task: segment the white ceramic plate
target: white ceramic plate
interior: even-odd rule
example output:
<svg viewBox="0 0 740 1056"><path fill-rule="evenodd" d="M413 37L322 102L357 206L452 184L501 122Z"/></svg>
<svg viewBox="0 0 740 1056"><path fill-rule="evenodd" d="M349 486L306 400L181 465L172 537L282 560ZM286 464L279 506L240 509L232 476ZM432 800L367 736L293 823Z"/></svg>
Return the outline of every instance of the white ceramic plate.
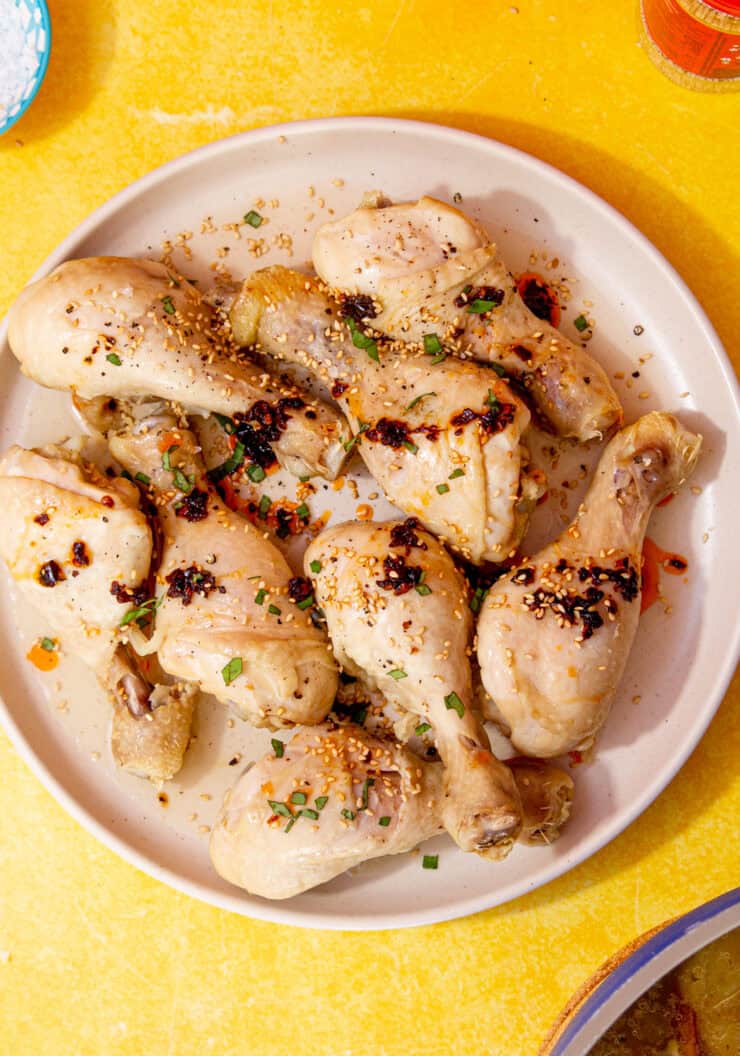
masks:
<svg viewBox="0 0 740 1056"><path fill-rule="evenodd" d="M513 271L528 270L532 251L560 262L549 270L540 258L537 265L549 278L567 277L572 294L562 327L574 337L573 319L584 310L597 321L591 350L609 369L627 379L616 381L629 420L652 408L668 408L706 436L695 486L655 514L650 533L660 545L689 557L687 583L669 576L664 585L674 611L657 604L646 615L595 763L576 768L577 796L573 818L561 840L549 848L517 848L503 864L493 864L460 852L443 836L424 847L439 854L439 871L423 871L418 853L372 862L318 890L279 904L248 896L218 878L208 863L206 828L214 819L222 794L248 759L265 750L270 734L227 722L223 709L205 705L200 709L198 738L163 807L150 784L116 772L107 750L107 708L88 672L68 658L52 674L40 675L25 658L31 640L47 631L41 617L14 603L11 587L0 594L0 630L5 646L0 678L4 723L21 754L60 802L107 845L151 875L209 902L253 917L314 927L364 929L417 925L462 916L514 898L563 873L602 847L643 811L679 769L702 735L726 688L737 653L736 585L740 563L735 530L735 492L728 466L738 464L738 401L734 378L716 335L690 291L648 241L609 206L569 178L527 155L501 144L451 129L397 120L352 118L314 121L254 131L204 147L145 176L94 213L44 262L41 275L69 257L103 254L159 255L162 240L190 230L191 262L178 250L174 259L185 273L210 282L218 247L232 246L224 261L236 276L275 260L302 266L309 260L312 233L328 213L351 210L366 189L381 188L394 198L414 198L425 192L450 200L455 193L495 234ZM5 343L0 358L0 443L39 444L80 430L66 396L40 389L21 377ZM599 451L569 453L549 475L555 494L538 512L528 546L556 533L564 508L572 510L583 489L557 490L580 462L589 466ZM282 231L293 237L293 257L275 247L257 262L222 224L239 220L257 198L280 200L278 208L260 207L271 222L253 235L271 240ZM320 489L311 513L331 507L333 523L350 516L374 486L360 475L360 496ZM199 233L205 216L212 216L216 233ZM388 514L387 504L374 502L377 519ZM239 752L240 767L227 764Z"/></svg>

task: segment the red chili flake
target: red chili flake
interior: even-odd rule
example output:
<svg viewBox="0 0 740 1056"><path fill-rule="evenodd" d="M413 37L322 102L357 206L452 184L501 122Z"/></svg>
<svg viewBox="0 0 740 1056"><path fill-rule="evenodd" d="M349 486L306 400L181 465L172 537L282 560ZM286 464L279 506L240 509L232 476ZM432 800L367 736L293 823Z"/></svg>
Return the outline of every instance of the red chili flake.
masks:
<svg viewBox="0 0 740 1056"><path fill-rule="evenodd" d="M105 495L100 500L103 505L109 508L113 508L115 504L113 499L110 495Z"/></svg>
<svg viewBox="0 0 740 1056"><path fill-rule="evenodd" d="M377 314L373 300L370 296L359 294L354 295L346 295L342 297L340 307L340 313L345 318L351 318L358 322L360 322L367 318L371 319L375 318Z"/></svg>
<svg viewBox="0 0 740 1056"><path fill-rule="evenodd" d="M402 555L393 556L389 555L384 560L384 570L386 578L375 581L381 589L389 590L398 595L405 594L420 582L423 572L421 567L408 565Z"/></svg>
<svg viewBox="0 0 740 1056"><path fill-rule="evenodd" d="M288 595L294 602L299 603L304 601L312 595L313 589L309 580L304 577L298 576L290 578L288 585Z"/></svg>
<svg viewBox="0 0 740 1056"><path fill-rule="evenodd" d="M517 355L523 362L529 363L533 357L533 353L525 347L521 345L514 345L512 348L513 353Z"/></svg>
<svg viewBox="0 0 740 1056"><path fill-rule="evenodd" d="M337 380L333 384L331 388L331 394L334 399L338 399L346 392L349 387L347 383Z"/></svg>
<svg viewBox="0 0 740 1056"><path fill-rule="evenodd" d="M415 531L422 526L417 518L411 517L400 523L395 524L391 529L389 547L392 548L398 548L405 547L408 551L414 547L424 550L428 549L427 544L419 539Z"/></svg>
<svg viewBox="0 0 740 1056"><path fill-rule="evenodd" d="M60 565L55 560L51 560L40 566L37 577L39 582L46 587L55 587L61 581L65 580L65 575Z"/></svg>
<svg viewBox="0 0 740 1056"><path fill-rule="evenodd" d="M41 526L46 525L50 519L48 514L44 512L34 517L34 522Z"/></svg>
<svg viewBox="0 0 740 1056"><path fill-rule="evenodd" d="M216 590L221 593L226 593L226 588L222 586L217 586L215 578L212 573L203 570L196 565L192 565L185 569L177 569L164 578L168 585L167 596L171 598L180 598L184 606L190 605L194 594L198 593L207 598L210 593Z"/></svg>
<svg viewBox="0 0 740 1056"><path fill-rule="evenodd" d="M188 522L198 522L204 520L208 514L207 500L208 496L207 492L194 487L191 492L176 504L175 510L176 516L185 518Z"/></svg>
<svg viewBox="0 0 740 1056"><path fill-rule="evenodd" d="M121 584L117 581L112 581L110 588L110 592L116 599L119 604L129 604L133 603L137 606L141 605L147 599L149 595L146 584L142 584L136 587L130 589Z"/></svg>
<svg viewBox="0 0 740 1056"><path fill-rule="evenodd" d="M86 567L90 565L91 559L85 543L81 541L75 541L72 545L72 563L78 567Z"/></svg>

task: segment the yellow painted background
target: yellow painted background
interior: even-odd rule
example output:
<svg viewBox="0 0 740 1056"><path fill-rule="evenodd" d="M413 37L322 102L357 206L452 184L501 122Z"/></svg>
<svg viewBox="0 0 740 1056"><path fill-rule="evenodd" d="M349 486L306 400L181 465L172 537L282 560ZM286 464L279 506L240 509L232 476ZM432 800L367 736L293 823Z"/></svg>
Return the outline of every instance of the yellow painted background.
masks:
<svg viewBox="0 0 740 1056"><path fill-rule="evenodd" d="M738 365L740 320L737 249L740 244L736 144L740 96L689 93L660 76L638 45L636 3L528 0L463 5L435 0L386 0L376 3L123 0L51 0L55 44L47 79L32 109L0 142L0 313L55 244L108 196L161 162L215 138L264 124L319 115L378 114L419 117L487 134L552 162L615 204L655 242L694 288ZM740 806L737 682L699 748L659 801L613 844L566 877L508 906L451 924L402 932L358 935L302 931L239 919L176 894L117 859L64 814L0 736L0 1055L119 1054L142 1056L301 1056L532 1055L563 1002L603 959L639 932L738 883L737 820Z"/></svg>

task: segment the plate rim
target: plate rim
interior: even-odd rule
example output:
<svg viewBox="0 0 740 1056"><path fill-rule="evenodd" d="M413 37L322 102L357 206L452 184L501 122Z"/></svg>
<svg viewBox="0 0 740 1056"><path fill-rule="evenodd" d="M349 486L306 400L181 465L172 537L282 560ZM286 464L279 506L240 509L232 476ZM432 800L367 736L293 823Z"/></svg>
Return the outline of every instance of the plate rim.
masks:
<svg viewBox="0 0 740 1056"><path fill-rule="evenodd" d="M378 931L434 924L470 916L531 893L586 861L628 828L667 787L696 748L722 702L735 669L740 648L740 621L729 644L722 664L715 668L702 720L692 725L679 752L655 779L649 783L628 810L616 815L598 836L587 837L571 854L556 860L523 888L518 880L484 895L478 895L424 910L384 913L373 919L355 919L349 914L313 913L289 908L290 900L273 902L238 893L220 893L153 861L92 815L61 783L35 753L0 695L0 720L16 751L58 803L83 827L117 855L151 877L204 903L254 919L314 929L345 931ZM220 138L184 153L142 175L98 206L57 245L28 280L33 282L67 259L75 247L126 204L204 158L241 149L243 145L287 136L321 134L340 129L394 133L407 132L473 146L491 154L513 158L585 200L623 233L670 283L702 329L724 379L735 414L735 428L740 421L740 388L726 350L701 304L676 269L654 245L627 217L582 183L534 155L500 141L468 131L431 122L375 116L317 118L269 125ZM0 325L0 347L7 341L7 315Z"/></svg>

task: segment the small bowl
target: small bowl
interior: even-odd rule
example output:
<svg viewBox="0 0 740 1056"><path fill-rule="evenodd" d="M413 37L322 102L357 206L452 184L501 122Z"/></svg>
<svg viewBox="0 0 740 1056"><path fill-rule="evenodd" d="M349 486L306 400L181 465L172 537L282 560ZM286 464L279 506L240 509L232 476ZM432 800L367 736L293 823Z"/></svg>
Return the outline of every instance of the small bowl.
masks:
<svg viewBox="0 0 740 1056"><path fill-rule="evenodd" d="M736 888L676 919L651 930L631 943L607 961L574 996L566 1007L541 1048L539 1056L586 1056L620 1015L625 1011L668 972L713 941L740 925L740 888Z"/></svg>
<svg viewBox="0 0 740 1056"><path fill-rule="evenodd" d="M26 111L35 97L47 71L51 48L51 24L48 8L45 0L14 0L15 7L27 15L24 29L26 41L36 53L36 67L28 76L26 82L9 103L0 99L0 136L12 127Z"/></svg>

